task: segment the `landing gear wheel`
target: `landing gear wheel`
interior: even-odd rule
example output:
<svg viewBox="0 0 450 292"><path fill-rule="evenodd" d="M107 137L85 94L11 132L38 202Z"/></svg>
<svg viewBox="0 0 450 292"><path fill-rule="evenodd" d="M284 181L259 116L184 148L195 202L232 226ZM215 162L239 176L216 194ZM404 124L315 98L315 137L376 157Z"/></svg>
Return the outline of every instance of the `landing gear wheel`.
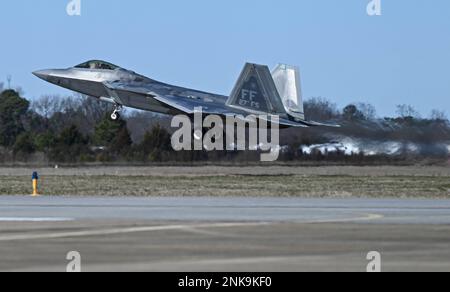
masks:
<svg viewBox="0 0 450 292"><path fill-rule="evenodd" d="M120 114L117 112L113 112L111 115L111 119L114 121L116 121L120 119Z"/></svg>
<svg viewBox="0 0 450 292"><path fill-rule="evenodd" d="M116 121L120 119L120 113L122 110L122 105L116 104L118 105L115 105L113 113L111 115L111 119L114 121Z"/></svg>

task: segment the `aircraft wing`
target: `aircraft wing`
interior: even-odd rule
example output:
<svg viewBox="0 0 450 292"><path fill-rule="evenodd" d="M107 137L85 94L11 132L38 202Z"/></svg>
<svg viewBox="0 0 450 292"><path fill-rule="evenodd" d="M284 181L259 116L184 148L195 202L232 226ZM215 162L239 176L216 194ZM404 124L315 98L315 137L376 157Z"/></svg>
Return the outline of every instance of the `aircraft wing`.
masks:
<svg viewBox="0 0 450 292"><path fill-rule="evenodd" d="M247 116L250 114L243 110L238 109L225 105L226 97L223 98L199 92L192 92L186 89L172 87L162 84L150 84L148 85L128 83L113 82L111 83L103 83L112 96L117 96L119 100L124 100L120 96L127 92L131 96L139 95L143 97L149 97L181 113L191 115L195 113L195 108L202 107L202 113L220 115L226 117ZM289 120L290 119L280 118L279 121L280 126L304 128L310 126L305 124ZM134 102L130 100L131 105ZM125 101L124 105L128 106Z"/></svg>
<svg viewBox="0 0 450 292"><path fill-rule="evenodd" d="M178 88L162 84L138 84L114 82L112 83L104 83L105 87L115 95L114 93L128 93L132 95L139 95L152 98L161 103L175 110L189 115L194 114L195 108L202 107L202 111L207 114L227 115L232 114L244 114L244 111L237 111L226 106L225 104L225 100L221 103L217 97L213 97L205 93L196 92L192 92L186 89ZM130 100L131 104L134 100Z"/></svg>

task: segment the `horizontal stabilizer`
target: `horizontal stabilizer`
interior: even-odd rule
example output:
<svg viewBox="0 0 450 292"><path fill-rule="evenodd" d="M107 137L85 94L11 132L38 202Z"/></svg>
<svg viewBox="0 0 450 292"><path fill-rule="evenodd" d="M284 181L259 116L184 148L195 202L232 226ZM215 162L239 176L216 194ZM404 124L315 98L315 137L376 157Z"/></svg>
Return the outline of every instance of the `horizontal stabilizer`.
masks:
<svg viewBox="0 0 450 292"><path fill-rule="evenodd" d="M304 120L299 122L301 123L308 126L315 127L329 127L340 128L341 126L336 124L324 123L317 122L313 121L308 121Z"/></svg>

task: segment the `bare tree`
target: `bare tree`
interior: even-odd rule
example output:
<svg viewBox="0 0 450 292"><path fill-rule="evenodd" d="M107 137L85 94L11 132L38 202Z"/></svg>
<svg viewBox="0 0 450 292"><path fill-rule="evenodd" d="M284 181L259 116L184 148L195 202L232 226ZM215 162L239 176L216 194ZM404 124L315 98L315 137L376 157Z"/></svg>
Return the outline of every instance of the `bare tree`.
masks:
<svg viewBox="0 0 450 292"><path fill-rule="evenodd" d="M401 105L397 105L397 110L396 112L399 117L404 118L409 118L407 117L416 118L420 118L420 114L416 111L414 107L410 105L403 104Z"/></svg>
<svg viewBox="0 0 450 292"><path fill-rule="evenodd" d="M55 113L62 112L64 108L64 104L63 100L60 96L56 95L46 95L33 102L31 106L34 111L47 119L50 119Z"/></svg>
<svg viewBox="0 0 450 292"><path fill-rule="evenodd" d="M437 121L447 121L448 119L448 118L445 112L440 110L435 109L431 111L430 117L431 119Z"/></svg>
<svg viewBox="0 0 450 292"><path fill-rule="evenodd" d="M335 119L340 115L336 105L328 100L324 98L320 97L313 97L305 102L305 112L308 119L315 120L323 120L323 121Z"/></svg>
<svg viewBox="0 0 450 292"><path fill-rule="evenodd" d="M66 113L71 113L76 112L80 109L82 101L81 100L81 96L71 96L67 97L64 97L62 100L62 108L61 112Z"/></svg>
<svg viewBox="0 0 450 292"><path fill-rule="evenodd" d="M167 116L155 114L150 112L140 111L132 111L127 117L127 125L132 137L133 142L137 144L142 142L146 133L150 131L156 126L160 126L169 131L171 130L170 123L171 119Z"/></svg>
<svg viewBox="0 0 450 292"><path fill-rule="evenodd" d="M1 81L0 83L0 92L3 92L4 88L4 85Z"/></svg>
<svg viewBox="0 0 450 292"><path fill-rule="evenodd" d="M372 120L376 119L377 114L374 106L368 103L358 103L357 106L358 110L361 112L366 120Z"/></svg>
<svg viewBox="0 0 450 292"><path fill-rule="evenodd" d="M113 108L111 104L101 101L95 98L83 95L77 97L79 101L79 110L89 119L94 123L99 122L107 114L113 111Z"/></svg>
<svg viewBox="0 0 450 292"><path fill-rule="evenodd" d="M106 114L112 112L112 106L95 98L82 95L77 95L75 96L60 98L56 108L57 110L51 116L53 125L59 129L74 125L85 135L89 135L93 134L96 124L104 118Z"/></svg>

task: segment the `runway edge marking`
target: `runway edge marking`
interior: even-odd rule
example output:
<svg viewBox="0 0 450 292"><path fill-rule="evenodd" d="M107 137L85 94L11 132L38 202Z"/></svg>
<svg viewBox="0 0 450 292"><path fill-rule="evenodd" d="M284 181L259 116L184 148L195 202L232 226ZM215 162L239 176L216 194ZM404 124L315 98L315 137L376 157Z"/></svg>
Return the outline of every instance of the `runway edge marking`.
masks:
<svg viewBox="0 0 450 292"><path fill-rule="evenodd" d="M25 240L46 239L71 238L77 237L109 235L133 233L156 231L181 230L195 228L222 228L239 227L260 226L270 224L265 222L260 222L256 223L225 223L209 224L187 225L179 225L157 226L138 227L126 228L120 228L99 230L95 230L71 232L50 233L44 234L35 234L3 236L0 236L0 242Z"/></svg>
<svg viewBox="0 0 450 292"><path fill-rule="evenodd" d="M48 217L0 217L0 222L64 222L73 221L76 219L72 218L66 218L54 217L56 218Z"/></svg>
<svg viewBox="0 0 450 292"><path fill-rule="evenodd" d="M384 215L378 214L367 214L363 217L346 218L338 219L318 220L309 221L303 222L300 221L299 223L307 224L311 224L330 223L339 223L350 222L367 221L371 221L375 220L384 219L385 217Z"/></svg>

